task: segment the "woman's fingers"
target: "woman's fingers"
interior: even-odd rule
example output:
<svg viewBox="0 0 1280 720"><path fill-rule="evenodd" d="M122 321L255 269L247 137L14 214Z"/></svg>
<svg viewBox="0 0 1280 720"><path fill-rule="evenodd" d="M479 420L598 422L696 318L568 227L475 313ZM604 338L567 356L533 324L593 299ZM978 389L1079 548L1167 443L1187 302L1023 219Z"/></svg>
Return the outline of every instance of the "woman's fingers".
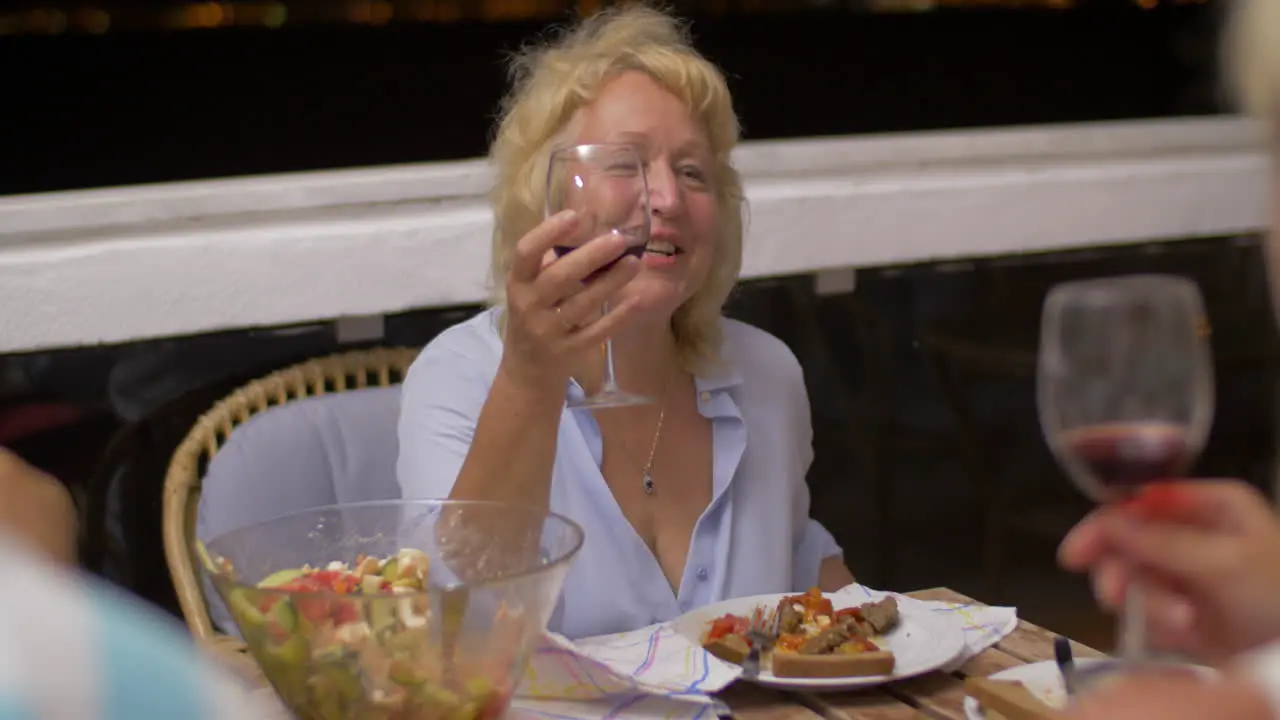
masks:
<svg viewBox="0 0 1280 720"><path fill-rule="evenodd" d="M1242 560L1234 536L1212 531L1205 531L1191 525L1137 522L1117 517L1107 518L1104 527L1106 536L1111 546L1131 564L1172 578L1191 587L1209 585L1224 575L1230 575L1236 563Z"/></svg>
<svg viewBox="0 0 1280 720"><path fill-rule="evenodd" d="M1119 558L1112 556L1107 556L1099 561L1095 566L1090 578L1095 596L1103 607L1113 610L1120 607L1129 582L1129 567Z"/></svg>
<svg viewBox="0 0 1280 720"><path fill-rule="evenodd" d="M1166 651L1199 652L1203 644L1196 634L1196 607L1192 599L1175 584L1159 576L1142 573L1139 581L1144 598L1146 624L1152 646ZM1132 568L1118 556L1108 555L1097 562L1090 576L1093 592L1100 605L1111 612L1120 612L1124 607L1125 596L1129 592L1134 575Z"/></svg>
<svg viewBox="0 0 1280 720"><path fill-rule="evenodd" d="M543 362L603 343L636 309L636 299L624 301L601 317L601 311L607 301L636 276L641 266L639 259L625 254L628 240L617 232L599 236L559 257L552 255L556 245L570 242L578 220L569 213L562 213L546 221L520 240L507 279L507 305L511 320L508 326L509 341L527 348L528 356Z"/></svg>
<svg viewBox="0 0 1280 720"><path fill-rule="evenodd" d="M1059 563L1066 569L1080 571L1089 569L1105 555L1107 550L1107 540L1104 528L1105 517L1115 510L1105 507L1091 512L1070 531L1059 546L1058 553Z"/></svg>
<svg viewBox="0 0 1280 720"><path fill-rule="evenodd" d="M530 282L538 277L542 268L544 255L561 240L568 236L578 225L579 216L573 210L565 210L545 220L524 236L517 242L510 269L510 277L518 282Z"/></svg>
<svg viewBox="0 0 1280 720"><path fill-rule="evenodd" d="M627 248L626 238L617 234L607 234L598 237L559 258L543 269L534 283L539 296L553 304L559 304L565 299L582 291L584 282L611 262L617 261Z"/></svg>
<svg viewBox="0 0 1280 720"><path fill-rule="evenodd" d="M1196 610L1192 600L1166 583L1145 580L1141 581L1144 593L1145 615L1151 645L1164 651L1197 652L1200 644L1195 635Z"/></svg>
<svg viewBox="0 0 1280 720"><path fill-rule="evenodd" d="M625 323L639 306L639 298L631 297L616 306L610 308L607 312L591 323L576 329L568 339L572 351L579 351L601 345Z"/></svg>
<svg viewBox="0 0 1280 720"><path fill-rule="evenodd" d="M578 291L561 301L557 307L561 319L571 327L585 326L600 315L605 302L636 276L640 267L640 261L635 258L628 256L622 258L618 263L587 284L578 284Z"/></svg>

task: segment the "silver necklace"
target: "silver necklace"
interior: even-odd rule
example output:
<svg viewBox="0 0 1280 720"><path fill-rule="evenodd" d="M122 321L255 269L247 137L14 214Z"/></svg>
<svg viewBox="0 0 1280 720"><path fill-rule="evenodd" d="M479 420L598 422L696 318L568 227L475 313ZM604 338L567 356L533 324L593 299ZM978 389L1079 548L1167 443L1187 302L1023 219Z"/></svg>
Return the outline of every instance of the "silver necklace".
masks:
<svg viewBox="0 0 1280 720"><path fill-rule="evenodd" d="M663 425L669 392L672 379L669 379L664 391L659 415L647 459L643 469L642 480L643 491L647 495L653 495L655 488L651 473Z"/></svg>

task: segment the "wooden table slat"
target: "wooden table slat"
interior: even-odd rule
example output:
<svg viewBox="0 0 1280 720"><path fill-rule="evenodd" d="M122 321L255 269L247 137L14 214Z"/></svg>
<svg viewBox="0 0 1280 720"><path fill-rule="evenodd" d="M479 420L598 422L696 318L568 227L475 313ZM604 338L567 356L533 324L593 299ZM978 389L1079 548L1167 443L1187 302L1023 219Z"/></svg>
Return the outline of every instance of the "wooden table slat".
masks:
<svg viewBox="0 0 1280 720"><path fill-rule="evenodd" d="M732 710L736 720L821 720L822 716L802 704L786 693L743 682L736 682L717 694Z"/></svg>
<svg viewBox="0 0 1280 720"><path fill-rule="evenodd" d="M805 702L822 709L822 715L829 720L929 720L930 716L924 713L918 708L880 690L871 690L859 693L846 693L838 695L814 694L805 696Z"/></svg>
<svg viewBox="0 0 1280 720"><path fill-rule="evenodd" d="M1025 663L1022 659L1007 653L997 647L988 649L968 660L958 669L958 673L965 677L986 677L996 673Z"/></svg>

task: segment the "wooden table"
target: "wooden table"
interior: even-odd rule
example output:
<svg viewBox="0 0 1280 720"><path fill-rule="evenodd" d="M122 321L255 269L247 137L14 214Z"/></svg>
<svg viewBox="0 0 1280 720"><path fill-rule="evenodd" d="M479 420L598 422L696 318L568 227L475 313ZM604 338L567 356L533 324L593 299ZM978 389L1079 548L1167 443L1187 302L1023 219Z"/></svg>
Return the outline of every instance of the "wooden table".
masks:
<svg viewBox="0 0 1280 720"><path fill-rule="evenodd" d="M969 676L986 676L1014 666L1053 659L1053 633L1020 619L1017 629L995 646L970 659L956 671L948 674L935 673L877 688L855 692L814 694L782 692L742 682L731 686L719 695L732 709L736 720L963 720L963 679ZM266 685L252 660L232 648L232 642L206 647L244 678ZM949 589L936 588L907 594L918 599L959 603L982 604ZM1075 657L1104 657L1103 653L1073 642Z"/></svg>
<svg viewBox="0 0 1280 720"><path fill-rule="evenodd" d="M963 680L969 676L986 676L1014 666L1053 659L1053 633L1021 619L1016 630L995 646L972 658L952 674L934 673L874 689L856 692L828 694L786 693L744 683L736 683L721 694L739 720L928 720L964 720L963 701ZM925 600L981 604L945 587L908 593L912 597ZM1104 657L1103 653L1072 641L1076 657Z"/></svg>

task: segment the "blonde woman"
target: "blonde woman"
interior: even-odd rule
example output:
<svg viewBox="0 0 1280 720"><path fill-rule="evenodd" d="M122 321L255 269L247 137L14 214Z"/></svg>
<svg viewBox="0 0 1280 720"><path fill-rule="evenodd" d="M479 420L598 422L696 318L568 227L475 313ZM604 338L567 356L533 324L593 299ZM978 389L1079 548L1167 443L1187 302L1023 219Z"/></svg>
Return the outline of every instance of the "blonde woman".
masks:
<svg viewBox="0 0 1280 720"><path fill-rule="evenodd" d="M405 380L399 433L398 478L405 496L518 501L560 512L583 524L588 539L571 572L552 627L574 638L638 628L727 597L803 589L816 584L831 590L853 581L833 537L810 517L805 475L812 459L810 414L801 367L786 345L761 330L721 317L721 308L737 279L743 242L743 191L730 157L740 132L723 74L694 50L682 24L660 11L634 5L592 17L544 45L524 50L513 62L513 81L490 153L495 172L492 271L501 290L491 310L444 332L426 347ZM549 154L558 146L619 141L636 146L647 168L653 233L671 245L649 245L642 259L629 257L587 282L588 276L623 254L623 239L605 236L556 261L550 251L578 222L568 213L542 219ZM598 347L607 337L613 340L619 385L659 400L651 405L588 412L567 410L565 399L598 389L603 365Z"/></svg>
<svg viewBox="0 0 1280 720"><path fill-rule="evenodd" d="M1187 481L1160 489L1160 512L1140 513L1100 509L1075 528L1060 547L1060 557L1067 568L1090 571L1099 600L1110 607L1120 607L1129 577L1140 574L1147 592L1149 631L1155 643L1221 666L1227 671L1222 681L1205 683L1184 676L1131 678L1083 699L1070 715L1071 720L1263 720L1280 716L1280 526L1273 507L1261 493L1238 481ZM1226 44L1235 85L1248 111L1269 128L1276 169L1280 167L1280 4L1277 0L1237 0ZM1280 299L1280 173L1272 173L1272 231L1266 244L1273 299Z"/></svg>

